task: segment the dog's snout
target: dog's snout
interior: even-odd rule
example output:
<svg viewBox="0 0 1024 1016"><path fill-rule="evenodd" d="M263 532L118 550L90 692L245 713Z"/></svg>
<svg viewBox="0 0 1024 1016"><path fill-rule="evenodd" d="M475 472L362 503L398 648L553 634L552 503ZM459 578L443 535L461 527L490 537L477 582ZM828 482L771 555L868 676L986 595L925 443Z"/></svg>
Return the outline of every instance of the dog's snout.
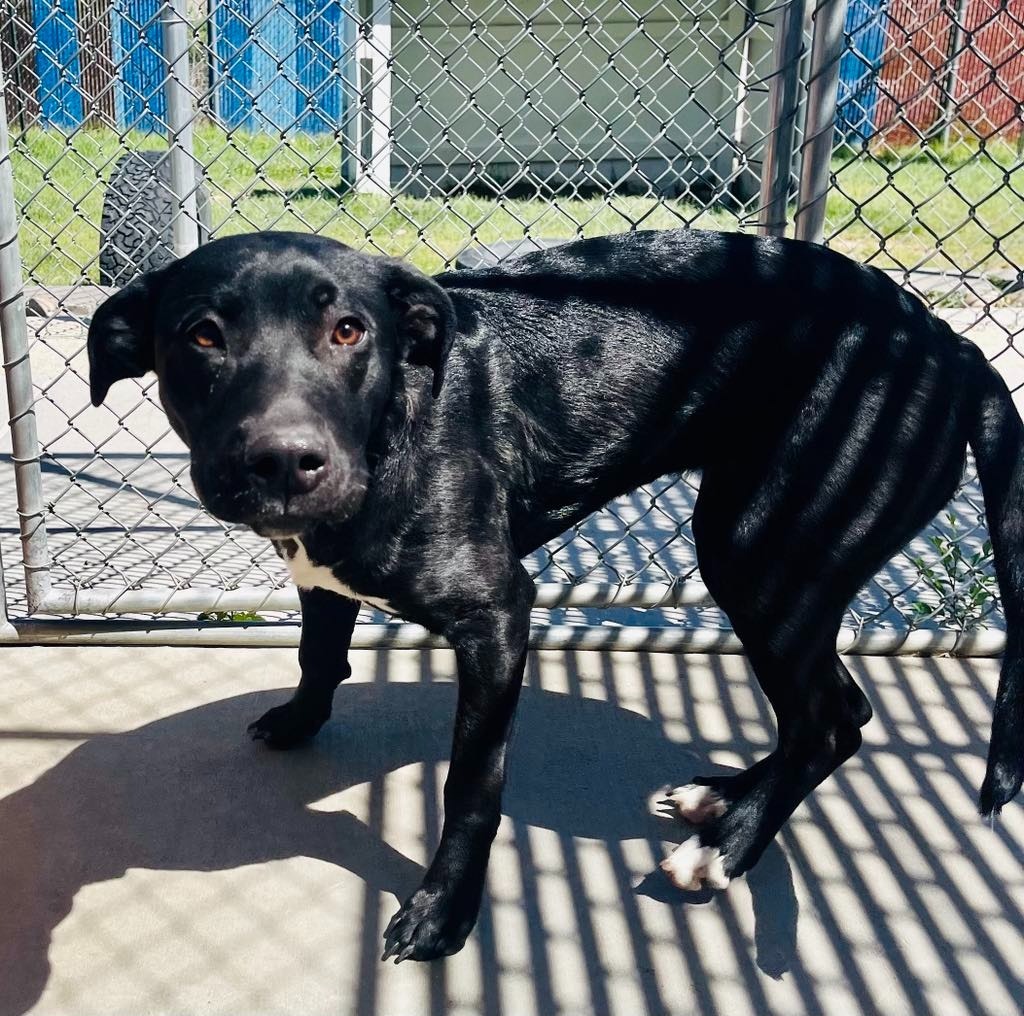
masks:
<svg viewBox="0 0 1024 1016"><path fill-rule="evenodd" d="M263 436L250 442L245 459L246 468L250 476L266 487L287 495L309 493L324 480L329 470L329 457L323 442L311 434L272 435Z"/></svg>

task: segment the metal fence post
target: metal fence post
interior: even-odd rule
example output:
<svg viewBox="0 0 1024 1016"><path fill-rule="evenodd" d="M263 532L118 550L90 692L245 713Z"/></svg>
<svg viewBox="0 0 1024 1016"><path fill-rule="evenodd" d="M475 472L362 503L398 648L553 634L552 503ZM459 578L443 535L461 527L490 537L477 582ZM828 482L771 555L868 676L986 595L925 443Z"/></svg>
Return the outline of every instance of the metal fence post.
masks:
<svg viewBox="0 0 1024 1016"><path fill-rule="evenodd" d="M342 144L341 179L349 186L354 186L358 178L361 148L360 131L362 115L361 105L360 20L358 6L349 2L343 9L341 16L341 34L342 60L340 68L342 96L342 117L339 129Z"/></svg>
<svg viewBox="0 0 1024 1016"><path fill-rule="evenodd" d="M193 123L195 115L192 100L189 55L189 26L187 18L187 0L166 0L161 9L162 44L167 70L165 82L171 187L178 209L173 221L173 245L175 255L180 258L195 250L199 244L196 168L193 152Z"/></svg>
<svg viewBox="0 0 1024 1016"><path fill-rule="evenodd" d="M942 86L943 94L941 121L941 137L943 146L948 147L951 141L953 124L958 108L958 101L956 95L960 58L964 45L965 30L964 25L967 13L967 0L956 0L953 15L948 54L948 70Z"/></svg>
<svg viewBox="0 0 1024 1016"><path fill-rule="evenodd" d="M791 172L798 99L800 60L802 53L805 0L791 0L779 9L774 29L773 66L769 89L769 128L763 156L758 232L765 235L784 235L786 227L787 202Z"/></svg>
<svg viewBox="0 0 1024 1016"><path fill-rule="evenodd" d="M391 140L392 106L391 70L392 50L392 0L370 0L370 9L361 31L357 51L358 65L366 74L360 89L368 122L365 132L361 131L357 153L358 172L354 188L359 192L388 195L391 191ZM369 153L364 156L361 145L365 136L369 141Z"/></svg>
<svg viewBox="0 0 1024 1016"><path fill-rule="evenodd" d="M795 224L795 237L820 244L823 236L830 167L835 131L840 59L842 55L847 0L819 0L813 14L813 38L808 85L804 135L801 151L801 168Z"/></svg>
<svg viewBox="0 0 1024 1016"><path fill-rule="evenodd" d="M17 639L17 630L11 622L8 611L5 577L3 566L2 554L0 554L0 639Z"/></svg>
<svg viewBox="0 0 1024 1016"><path fill-rule="evenodd" d="M50 588L49 568L40 465L40 450L36 426L24 289L18 231L18 220L6 108L6 75L0 61L0 324L6 379L20 530L30 611L44 599Z"/></svg>

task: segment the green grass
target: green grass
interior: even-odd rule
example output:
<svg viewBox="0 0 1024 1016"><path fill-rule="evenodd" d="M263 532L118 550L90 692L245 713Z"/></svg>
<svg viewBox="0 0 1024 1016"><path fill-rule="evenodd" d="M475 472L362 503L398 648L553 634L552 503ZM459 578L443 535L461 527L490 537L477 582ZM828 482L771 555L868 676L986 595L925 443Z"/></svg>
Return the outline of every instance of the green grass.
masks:
<svg viewBox="0 0 1024 1016"><path fill-rule="evenodd" d="M1024 165L1015 146L994 141L982 149L962 142L944 150L926 147L867 156L851 152L838 152L832 166L835 182L827 206L826 234L832 245L859 259L879 266L924 267L943 271L1002 272L1024 266Z"/></svg>
<svg viewBox="0 0 1024 1016"><path fill-rule="evenodd" d="M318 230L351 245L408 257L426 271L438 271L467 245L531 236L560 237L592 236L640 228L666 228L685 224L726 230L739 227L735 215L684 201L614 195L583 199L517 200L459 196L444 199L386 198L344 193L340 178L341 147L332 137L290 136L286 145L270 134L231 134L204 124L196 131L196 156L207 168L215 236L267 228ZM889 153L883 159L839 152L832 165L837 181L828 201L826 233L837 248L871 263L980 271L1001 270L1024 263L1024 168L1011 146L994 146L983 152L961 145L940 153L925 151ZM160 147L160 138L132 134L122 140L110 130L81 130L69 141L56 131L33 129L16 140L13 163L17 201L23 215L20 239L26 273L32 281L56 284L98 279L96 260L104 188L117 158L126 149Z"/></svg>

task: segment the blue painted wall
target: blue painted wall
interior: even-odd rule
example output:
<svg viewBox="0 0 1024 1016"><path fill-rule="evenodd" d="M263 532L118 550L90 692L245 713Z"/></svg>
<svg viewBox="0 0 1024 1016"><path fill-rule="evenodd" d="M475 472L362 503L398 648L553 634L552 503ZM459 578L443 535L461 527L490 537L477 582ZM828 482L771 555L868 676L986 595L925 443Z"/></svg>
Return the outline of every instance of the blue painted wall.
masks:
<svg viewBox="0 0 1024 1016"><path fill-rule="evenodd" d="M341 122L345 99L344 76L351 47L346 45L346 20L342 0L219 0L213 8L216 87L214 91L214 111L225 127L262 131L300 131L318 133L335 131Z"/></svg>
<svg viewBox="0 0 1024 1016"><path fill-rule="evenodd" d="M873 133L878 91L877 86L878 71L882 62L885 39L885 25L888 0L849 0L845 25L845 30L849 43L840 61L840 76L837 113L837 133L842 139L852 142L863 141Z"/></svg>
<svg viewBox="0 0 1024 1016"><path fill-rule="evenodd" d="M164 95L165 66L162 57L161 27L159 20L160 0L113 0L111 7L112 58L119 71L119 80L116 92L116 112L118 126L123 129L135 129L150 132L164 132L166 105Z"/></svg>
<svg viewBox="0 0 1024 1016"><path fill-rule="evenodd" d="M79 44L77 33L77 12L75 0L34 0L32 6L33 22L37 38L35 60L39 83L37 97L43 123L71 129L82 123L84 108L83 97L79 86L80 76Z"/></svg>
<svg viewBox="0 0 1024 1016"><path fill-rule="evenodd" d="M340 126L346 104L346 84L354 73L354 22L344 14L346 0L210 0L215 83L212 94L213 111L226 127L279 132L334 132ZM159 18L160 0L110 0L110 25L113 61L119 72L114 90L117 127L162 133L165 129L164 69ZM38 41L35 53L41 121L68 129L82 125L85 111L81 89L76 0L33 0L33 19Z"/></svg>

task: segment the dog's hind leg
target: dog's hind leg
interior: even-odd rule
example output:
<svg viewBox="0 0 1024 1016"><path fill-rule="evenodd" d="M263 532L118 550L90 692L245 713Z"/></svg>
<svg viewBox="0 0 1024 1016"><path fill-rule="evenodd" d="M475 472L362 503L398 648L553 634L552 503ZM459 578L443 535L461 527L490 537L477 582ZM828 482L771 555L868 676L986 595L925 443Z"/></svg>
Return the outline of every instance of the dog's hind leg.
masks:
<svg viewBox="0 0 1024 1016"><path fill-rule="evenodd" d="M872 716L869 704L834 651L835 628L817 632L817 646L788 649L749 632L745 643L750 661L778 720L778 745L773 752L746 771L735 775L698 778L694 784L709 788L719 806L700 814L699 831L664 862L663 867L670 879L681 888L697 888L702 878L714 887L722 887L754 865L783 824L805 797L858 749L861 743L860 727Z"/></svg>
<svg viewBox="0 0 1024 1016"><path fill-rule="evenodd" d="M677 788L667 795L667 799L674 804L680 818L692 825L700 825L712 818L723 816L729 806L743 798L766 774L776 760L770 754L746 770L740 772L694 777L691 783ZM839 657L833 653L831 663L835 670L835 687L837 694L846 700L848 715L859 728L867 723L872 714L869 702Z"/></svg>
<svg viewBox="0 0 1024 1016"><path fill-rule="evenodd" d="M673 883L690 888L703 881L720 886L751 867L801 801L861 746L861 728L871 717L870 705L835 652L836 638L846 605L877 569L929 521L954 492L963 458L953 440L933 446L930 463L922 454L917 473L884 469L884 454L868 471L855 495L825 491L833 499L824 511L816 499L818 486L804 474L794 482L771 485L776 475L765 469L754 482L737 470L726 476L705 471L693 525L702 576L716 602L729 616L777 720L778 738L775 750L744 773L695 781L712 790L716 807L699 809L699 831L672 855L663 866ZM742 489L735 484L737 475L744 476ZM759 497L768 488L771 498Z"/></svg>
<svg viewBox="0 0 1024 1016"><path fill-rule="evenodd" d="M299 654L301 677L293 697L287 702L271 709L248 727L252 739L264 741L272 748L287 749L307 741L315 735L330 716L334 693L339 683L352 674L347 655L359 609L359 602L322 588L299 589L302 617Z"/></svg>

